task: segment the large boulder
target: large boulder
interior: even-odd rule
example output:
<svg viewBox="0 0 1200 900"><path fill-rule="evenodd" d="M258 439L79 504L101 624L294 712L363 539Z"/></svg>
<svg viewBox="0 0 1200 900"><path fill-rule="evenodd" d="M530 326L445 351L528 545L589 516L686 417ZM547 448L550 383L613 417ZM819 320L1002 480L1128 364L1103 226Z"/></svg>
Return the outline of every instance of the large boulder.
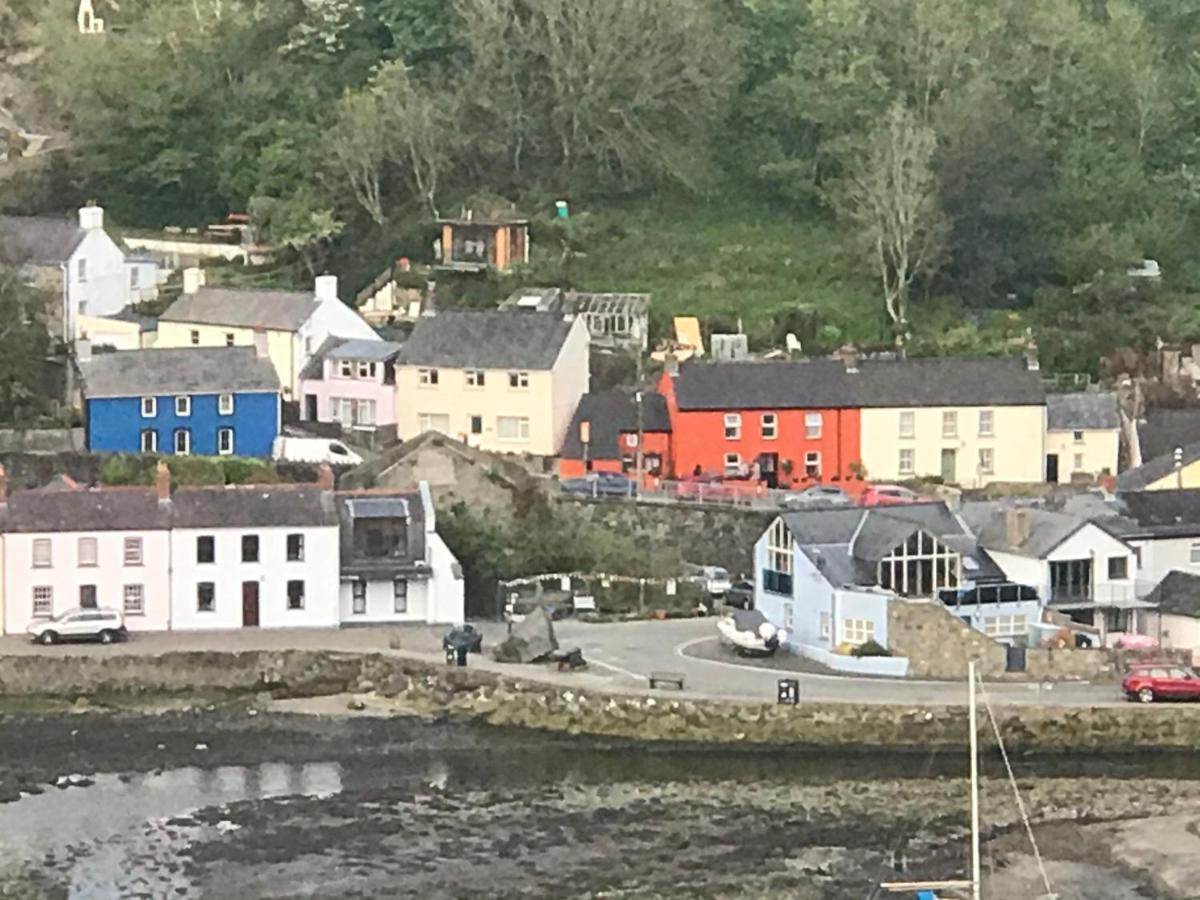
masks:
<svg viewBox="0 0 1200 900"><path fill-rule="evenodd" d="M540 607L528 613L522 622L512 624L509 634L494 650L493 656L496 661L511 663L531 663L544 660L558 649L551 616L545 608Z"/></svg>

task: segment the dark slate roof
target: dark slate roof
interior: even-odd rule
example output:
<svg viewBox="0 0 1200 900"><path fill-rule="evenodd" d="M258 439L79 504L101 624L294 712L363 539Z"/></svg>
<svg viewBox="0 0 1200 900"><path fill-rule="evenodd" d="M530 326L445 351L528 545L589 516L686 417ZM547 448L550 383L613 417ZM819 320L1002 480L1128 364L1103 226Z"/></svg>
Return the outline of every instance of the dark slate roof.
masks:
<svg viewBox="0 0 1200 900"><path fill-rule="evenodd" d="M139 325L140 329L144 332L153 331L157 331L158 327L158 318L154 316L140 314L135 312L128 306L123 308L118 312L106 317L107 318L134 323Z"/></svg>
<svg viewBox="0 0 1200 900"><path fill-rule="evenodd" d="M262 328L283 331L297 331L311 316L319 303L312 292L201 287L195 293L181 295L159 318L164 321Z"/></svg>
<svg viewBox="0 0 1200 900"><path fill-rule="evenodd" d="M1159 613L1200 619L1200 575L1179 571L1170 571L1148 595L1144 598L1146 602L1157 605Z"/></svg>
<svg viewBox="0 0 1200 900"><path fill-rule="evenodd" d="M424 317L418 322L397 359L398 364L455 368L548 370L552 368L573 324L554 314L534 314L519 315L498 311L453 311Z"/></svg>
<svg viewBox="0 0 1200 900"><path fill-rule="evenodd" d="M95 489L42 491L38 490L13 492L5 504L0 504L0 525L5 531L28 533L53 532L168 529L170 522L170 505L159 502L156 491L152 488L107 488Z"/></svg>
<svg viewBox="0 0 1200 900"><path fill-rule="evenodd" d="M382 362L393 358L402 348L403 344L382 340L348 339L333 347L327 354L327 358Z"/></svg>
<svg viewBox="0 0 1200 900"><path fill-rule="evenodd" d="M256 485L252 486L192 487L175 490L172 499L174 526L180 528L259 527L318 527L338 524L333 494L318 487L279 485Z"/></svg>
<svg viewBox="0 0 1200 900"><path fill-rule="evenodd" d="M1046 396L1038 373L1027 369L1023 360L1015 357L964 358L949 357L894 360L862 360L856 372L848 372L842 362L834 360L786 361L744 361L719 363L685 362L675 380L675 392L680 410L743 409L1043 405Z"/></svg>
<svg viewBox="0 0 1200 900"><path fill-rule="evenodd" d="M1120 421L1116 393L1070 393L1068 394L1050 394L1046 396L1047 414L1047 426L1049 430L1069 431L1101 429L1116 429L1120 427Z"/></svg>
<svg viewBox="0 0 1200 900"><path fill-rule="evenodd" d="M62 263L68 260L87 232L79 227L78 218L0 216L0 251L15 255L17 261L30 261L36 263Z"/></svg>
<svg viewBox="0 0 1200 900"><path fill-rule="evenodd" d="M1117 480L1118 492L1140 491L1172 473L1175 467L1174 448L1165 453L1149 459L1140 466L1127 470L1119 475ZM1182 445L1182 465L1186 466L1200 460L1200 442Z"/></svg>
<svg viewBox="0 0 1200 900"><path fill-rule="evenodd" d="M89 361L78 363L87 399L107 397L123 397L159 394L230 393L239 392L275 392L281 388L278 376L270 360L259 357L252 346L206 348L194 347L134 350L97 354Z"/></svg>
<svg viewBox="0 0 1200 900"><path fill-rule="evenodd" d="M583 459L583 447L580 437L580 424L586 421L590 423L589 458L609 460L622 458L623 454L619 439L621 432L635 432L637 428L637 403L633 394L615 389L597 393L589 393L582 398L563 443L561 457L571 459ZM671 432L671 426L665 397L656 393L644 393L643 398L643 430L647 432Z"/></svg>
<svg viewBox="0 0 1200 900"><path fill-rule="evenodd" d="M336 508L340 526L340 544L341 566L343 572L388 577L390 573L401 574L425 562L425 511L420 492L391 492L372 490L358 492L343 492L336 495ZM407 555L401 559L369 560L355 558L353 536L355 519L365 518L391 518L407 518Z"/></svg>
<svg viewBox="0 0 1200 900"><path fill-rule="evenodd" d="M1137 429L1142 462L1147 462L1161 456L1171 454L1176 447L1200 443L1200 409L1150 409L1137 424Z"/></svg>
<svg viewBox="0 0 1200 900"><path fill-rule="evenodd" d="M961 515L975 533L979 543L985 549L1038 559L1042 559L1079 530L1089 524L1087 520L1048 510L1026 507L1019 510L1028 517L1029 537L1015 546L1008 541L1007 514L1011 511L1018 511L1016 507L1008 507L994 503L965 504Z"/></svg>
<svg viewBox="0 0 1200 900"><path fill-rule="evenodd" d="M1189 537L1200 536L1200 489L1135 491L1123 492L1118 496L1119 514L1094 520L1100 527L1121 538Z"/></svg>

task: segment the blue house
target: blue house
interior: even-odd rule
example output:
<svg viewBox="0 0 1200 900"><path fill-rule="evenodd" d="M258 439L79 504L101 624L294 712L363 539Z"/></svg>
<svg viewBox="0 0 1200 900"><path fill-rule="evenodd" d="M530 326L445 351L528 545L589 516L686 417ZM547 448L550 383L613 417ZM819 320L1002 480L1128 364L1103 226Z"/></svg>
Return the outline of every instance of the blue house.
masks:
<svg viewBox="0 0 1200 900"><path fill-rule="evenodd" d="M77 348L85 411L87 446L91 452L158 453L166 455L216 455L269 456L280 429L281 387L274 367L265 353L253 346L201 348L148 349L91 354L86 346Z"/></svg>

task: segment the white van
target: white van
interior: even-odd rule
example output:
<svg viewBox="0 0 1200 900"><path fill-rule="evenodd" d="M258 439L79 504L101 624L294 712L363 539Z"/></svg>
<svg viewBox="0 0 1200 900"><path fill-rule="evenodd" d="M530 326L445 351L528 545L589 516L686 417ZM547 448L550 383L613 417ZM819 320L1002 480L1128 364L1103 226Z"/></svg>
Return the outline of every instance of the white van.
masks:
<svg viewBox="0 0 1200 900"><path fill-rule="evenodd" d="M280 436L274 440L272 457L277 460L286 460L299 462L318 463L326 462L333 466L342 466L347 467L361 465L363 458L340 441L324 438L308 438Z"/></svg>

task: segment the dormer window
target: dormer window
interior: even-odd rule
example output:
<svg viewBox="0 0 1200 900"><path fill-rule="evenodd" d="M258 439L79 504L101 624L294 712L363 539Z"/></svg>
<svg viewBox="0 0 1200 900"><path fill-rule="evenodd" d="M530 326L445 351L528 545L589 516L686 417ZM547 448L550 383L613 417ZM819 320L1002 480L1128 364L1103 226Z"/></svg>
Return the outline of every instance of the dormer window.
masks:
<svg viewBox="0 0 1200 900"><path fill-rule="evenodd" d="M345 378L349 378L353 377L353 364L351 360L341 360L339 363L339 376Z"/></svg>
<svg viewBox="0 0 1200 900"><path fill-rule="evenodd" d="M877 578L879 586L906 597L937 597L941 589L958 587L962 579L962 563L960 554L944 545L934 537L922 531L917 531L906 541L880 560L877 569Z"/></svg>

